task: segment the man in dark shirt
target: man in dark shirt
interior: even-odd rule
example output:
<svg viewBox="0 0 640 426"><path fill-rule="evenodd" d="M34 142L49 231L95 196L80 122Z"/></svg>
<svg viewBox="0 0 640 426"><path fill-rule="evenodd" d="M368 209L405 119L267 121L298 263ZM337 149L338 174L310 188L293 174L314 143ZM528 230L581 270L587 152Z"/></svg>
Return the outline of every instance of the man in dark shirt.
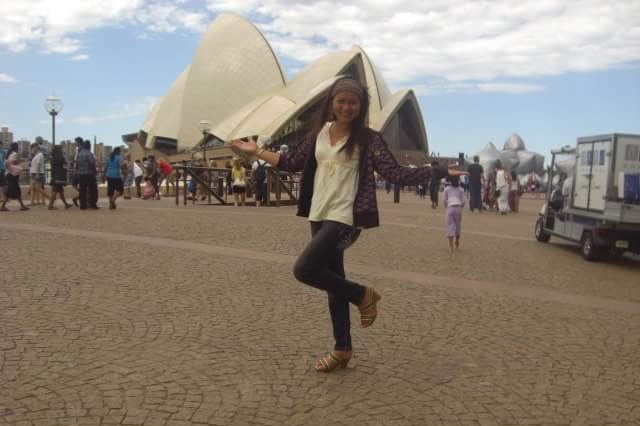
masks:
<svg viewBox="0 0 640 426"><path fill-rule="evenodd" d="M476 209L481 212L482 208L481 194L484 180L483 175L484 171L482 166L479 163L479 156L473 156L474 163L469 166L467 170L469 173L470 209L472 213Z"/></svg>

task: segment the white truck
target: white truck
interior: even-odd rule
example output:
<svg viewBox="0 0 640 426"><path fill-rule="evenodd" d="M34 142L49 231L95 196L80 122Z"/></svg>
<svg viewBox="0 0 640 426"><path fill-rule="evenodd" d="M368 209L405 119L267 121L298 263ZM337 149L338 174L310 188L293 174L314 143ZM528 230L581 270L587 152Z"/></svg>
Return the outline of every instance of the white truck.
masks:
<svg viewBox="0 0 640 426"><path fill-rule="evenodd" d="M600 260L607 256L620 256L627 252L640 253L640 135L614 133L610 134L578 138L576 147L566 146L559 150L553 150L545 203L541 210L535 226L535 238L541 242L547 242L552 236L580 243L583 257L588 260ZM556 162L560 164L562 157L575 159L575 165L568 172L556 167Z"/></svg>

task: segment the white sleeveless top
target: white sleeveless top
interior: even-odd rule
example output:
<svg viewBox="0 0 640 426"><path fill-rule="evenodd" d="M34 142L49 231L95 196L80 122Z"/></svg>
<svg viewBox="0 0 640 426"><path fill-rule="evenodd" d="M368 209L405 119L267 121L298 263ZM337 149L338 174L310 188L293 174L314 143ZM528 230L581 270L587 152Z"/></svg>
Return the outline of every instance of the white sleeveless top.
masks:
<svg viewBox="0 0 640 426"><path fill-rule="evenodd" d="M353 226L353 207L358 185L359 152L356 146L350 159L345 152L339 152L348 138L343 138L332 148L329 130L332 123L328 121L318 135L315 150L315 155L318 166L315 173L314 188L308 221L319 221L330 220Z"/></svg>

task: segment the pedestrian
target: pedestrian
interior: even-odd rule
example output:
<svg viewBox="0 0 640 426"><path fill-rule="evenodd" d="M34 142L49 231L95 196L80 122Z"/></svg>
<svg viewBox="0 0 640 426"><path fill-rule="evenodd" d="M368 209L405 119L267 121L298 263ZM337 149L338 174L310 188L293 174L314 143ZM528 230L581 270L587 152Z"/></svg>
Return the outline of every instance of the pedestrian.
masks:
<svg viewBox="0 0 640 426"><path fill-rule="evenodd" d="M122 172L123 183L124 189L124 199L132 199L131 188L134 182L134 164L131 159L131 154L129 151L124 157L121 168Z"/></svg>
<svg viewBox="0 0 640 426"><path fill-rule="evenodd" d="M145 200L154 199L155 197L155 188L151 180L151 176L146 176L144 177L143 198Z"/></svg>
<svg viewBox="0 0 640 426"><path fill-rule="evenodd" d="M21 187L20 189L19 179L22 169L18 155L18 150L19 146L18 143L12 143L9 148L5 162L7 189L0 208L0 211L8 211L6 205L9 200L13 199L18 201L21 207L20 209L22 212L30 209L24 205L21 195Z"/></svg>
<svg viewBox="0 0 640 426"><path fill-rule="evenodd" d="M73 203L77 208L79 205L79 200L80 186L79 177L76 172L77 168L76 165L79 152L83 149L84 145L84 141L82 137L75 137L74 140L76 144L74 156L71 162L72 177L71 178L71 185L77 192L76 196L71 198Z"/></svg>
<svg viewBox="0 0 640 426"><path fill-rule="evenodd" d="M158 169L158 164L155 159L155 155L149 155L147 159L146 170L146 176L149 176L151 183L155 190L154 200L160 200L160 183L159 181L160 173Z"/></svg>
<svg viewBox="0 0 640 426"><path fill-rule="evenodd" d="M255 186L255 192L254 196L256 204L258 208L263 204L266 204L267 186L266 178L267 168L269 166L267 162L261 159L258 159L252 163L252 174Z"/></svg>
<svg viewBox="0 0 640 426"><path fill-rule="evenodd" d="M30 178L31 178L29 190L31 197L31 205L45 204L45 200L50 201L50 195L44 190L45 182L45 176L44 172L45 166L45 156L41 149L39 144L35 143L31 147L31 151L32 155L30 167Z"/></svg>
<svg viewBox="0 0 640 426"><path fill-rule="evenodd" d="M124 187L122 176L123 160L120 147L116 147L112 152L106 165L104 172L107 182L107 193L109 200L109 209L113 210L117 208L116 202L117 198L123 195Z"/></svg>
<svg viewBox="0 0 640 426"><path fill-rule="evenodd" d="M418 193L419 197L421 200L426 198L426 193L425 186L423 183L419 183L417 186Z"/></svg>
<svg viewBox="0 0 640 426"><path fill-rule="evenodd" d="M53 146L51 157L51 182L50 182L52 189L48 210L56 210L54 204L58 194L66 209L68 209L73 206L65 200L64 187L67 183L67 163L62 151L62 147L59 145Z"/></svg>
<svg viewBox="0 0 640 426"><path fill-rule="evenodd" d="M232 181L232 189L234 197L234 206L237 207L240 202L243 207L245 205L246 179L246 169L242 165L239 159L235 158L233 161L233 166L231 171Z"/></svg>
<svg viewBox="0 0 640 426"><path fill-rule="evenodd" d="M497 208L496 197L496 179L497 169L494 167L489 173L486 180L485 189L485 202L487 210L491 211L495 208Z"/></svg>
<svg viewBox="0 0 640 426"><path fill-rule="evenodd" d="M134 180L136 189L137 198L140 198L142 196L142 192L141 185L144 174L144 170L141 161L138 159L136 159L133 165Z"/></svg>
<svg viewBox="0 0 640 426"><path fill-rule="evenodd" d="M170 163L165 160L160 160L158 164L159 180L159 184L165 179L165 196L169 196L172 195L176 188L176 172ZM169 191L171 186L171 192Z"/></svg>
<svg viewBox="0 0 640 426"><path fill-rule="evenodd" d="M508 201L510 210L516 214L519 210L519 201L522 190L521 186L518 180L516 173L513 170L511 173L511 181L510 186L509 197Z"/></svg>
<svg viewBox="0 0 640 426"><path fill-rule="evenodd" d="M296 262L294 268L294 275L299 281L327 292L335 342L334 350L316 361L315 369L320 372L329 372L339 367L346 367L352 355L349 310L350 304L356 305L360 312L362 327L371 327L377 316L377 305L382 296L371 288L346 279L343 262L344 251L355 239L361 229L379 226L374 169L390 182L402 185L413 185L426 179L432 172L431 168L406 168L398 165L380 134L367 127L365 123L368 116L369 97L365 88L356 80L350 77L341 77L334 82L323 102L313 129L295 151L277 154L258 147L255 141L244 142L240 140L232 141L232 149L265 160L274 167L290 172L302 171L301 185L298 203L298 215L309 218L312 238ZM442 177L447 174L446 168L437 168L435 175ZM452 170L453 175L462 173Z"/></svg>
<svg viewBox="0 0 640 426"><path fill-rule="evenodd" d="M460 185L458 176L449 177L450 184L444 189L443 196L443 202L445 210L446 235L448 239L449 253L451 256L455 250L459 249L461 230L461 226L465 195L463 190Z"/></svg>
<svg viewBox="0 0 640 426"><path fill-rule="evenodd" d="M497 160L496 165L497 172L496 173L496 196L498 204L498 210L501 215L506 215L509 210L509 205L508 200L510 188L511 178L510 174L503 168L501 162Z"/></svg>
<svg viewBox="0 0 640 426"><path fill-rule="evenodd" d="M469 180L469 193L470 197L469 206L471 213L475 210L482 212L482 190L484 182L484 169L479 163L479 156L473 156L473 163L468 166L467 170L469 173L468 182Z"/></svg>
<svg viewBox="0 0 640 426"><path fill-rule="evenodd" d="M97 202L99 197L98 186L98 178L97 163L94 155L91 151L91 144L90 140L85 140L85 146L89 153L92 160L90 163L90 184L89 188L88 197L89 208L95 210L99 209Z"/></svg>
<svg viewBox="0 0 640 426"><path fill-rule="evenodd" d="M5 200L6 184L7 186L5 174L6 170L5 162L6 156L6 152L0 144L0 203Z"/></svg>
<svg viewBox="0 0 640 426"><path fill-rule="evenodd" d="M78 199L79 197L80 210L93 209L100 209L97 205L97 191L96 168L95 158L91 152L91 141L85 140L76 158L76 175L78 176L79 192Z"/></svg>
<svg viewBox="0 0 640 426"><path fill-rule="evenodd" d="M430 197L432 204L432 209L437 209L438 205L438 199L440 187L441 182L439 178L432 177L430 183ZM438 161L432 161L431 164L432 168L440 166Z"/></svg>

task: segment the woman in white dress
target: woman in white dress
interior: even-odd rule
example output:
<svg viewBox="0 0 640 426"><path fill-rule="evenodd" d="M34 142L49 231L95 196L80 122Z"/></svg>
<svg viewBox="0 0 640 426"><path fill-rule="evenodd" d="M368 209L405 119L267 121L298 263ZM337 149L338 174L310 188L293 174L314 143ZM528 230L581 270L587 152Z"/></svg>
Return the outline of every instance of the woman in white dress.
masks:
<svg viewBox="0 0 640 426"><path fill-rule="evenodd" d="M498 199L498 209L501 215L506 215L509 211L509 199L510 185L511 181L509 173L505 171L500 161L497 161L496 164L497 171L496 178L496 191L499 192Z"/></svg>

